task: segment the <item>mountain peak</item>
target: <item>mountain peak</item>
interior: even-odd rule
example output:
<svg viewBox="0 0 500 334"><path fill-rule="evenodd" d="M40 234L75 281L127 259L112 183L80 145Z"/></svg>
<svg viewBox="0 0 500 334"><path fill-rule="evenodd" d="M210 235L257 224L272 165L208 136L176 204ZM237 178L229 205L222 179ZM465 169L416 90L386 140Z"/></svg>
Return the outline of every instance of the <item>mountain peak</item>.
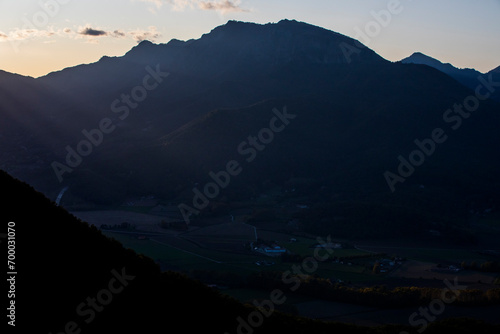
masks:
<svg viewBox="0 0 500 334"><path fill-rule="evenodd" d="M204 36L210 35L218 32L221 31L233 30L246 27L255 27L259 26L259 24L248 22L233 20L228 20L227 23L216 27L213 29L208 33L203 35Z"/></svg>
<svg viewBox="0 0 500 334"><path fill-rule="evenodd" d="M157 45L152 42L148 40L141 40L136 47L141 49L150 48Z"/></svg>
<svg viewBox="0 0 500 334"><path fill-rule="evenodd" d="M287 19L283 19L276 24L281 25L309 25L310 27L310 24L307 24L303 22L298 21L294 19L291 20Z"/></svg>
<svg viewBox="0 0 500 334"><path fill-rule="evenodd" d="M142 41L141 41L135 46L130 50L128 51L126 55L130 57L137 57L139 58L144 57L149 58L153 53L154 55L154 51L160 44L156 44L148 40L144 40Z"/></svg>
<svg viewBox="0 0 500 334"><path fill-rule="evenodd" d="M201 39L196 41L197 44L212 49L226 50L226 54L235 52L239 54L246 54L246 58L265 61L276 64L280 63L284 64L294 62L299 62L321 64L335 64L350 63L350 59L346 59L345 50L341 47L344 45L356 47L357 43L351 38L323 28L295 20L284 19L276 23L259 24L237 21L229 21L224 25L217 27L207 34L203 35ZM382 61L384 59L368 48L364 48L359 52L353 54L354 62L375 62Z"/></svg>
<svg viewBox="0 0 500 334"><path fill-rule="evenodd" d="M433 67L437 67L437 66L441 67L446 65L450 65L451 66L450 64L444 64L440 61L423 53L419 52L414 52L412 55L400 61L403 63L423 64L426 65Z"/></svg>
<svg viewBox="0 0 500 334"><path fill-rule="evenodd" d="M480 74L475 69L465 68L459 68L449 63L444 63L437 59L424 54L420 52L415 52L410 56L400 61L403 63L408 63L428 65L448 74L459 71L471 71L475 73Z"/></svg>
<svg viewBox="0 0 500 334"><path fill-rule="evenodd" d="M415 52L409 57L402 60L401 59L401 63L408 64L413 64L426 65L433 68L438 70L446 74L460 83L465 86L471 89L476 89L478 82L478 78L484 74L474 69L468 68L458 68L448 63L443 63L438 60L428 56L420 52ZM495 69L491 70L488 74L496 75L500 74L500 66ZM498 101L500 96L496 95L492 97L492 98Z"/></svg>
<svg viewBox="0 0 500 334"><path fill-rule="evenodd" d="M252 24L256 25L258 24L247 22L235 20L228 20L228 22L224 25L221 26L228 26L245 25Z"/></svg>

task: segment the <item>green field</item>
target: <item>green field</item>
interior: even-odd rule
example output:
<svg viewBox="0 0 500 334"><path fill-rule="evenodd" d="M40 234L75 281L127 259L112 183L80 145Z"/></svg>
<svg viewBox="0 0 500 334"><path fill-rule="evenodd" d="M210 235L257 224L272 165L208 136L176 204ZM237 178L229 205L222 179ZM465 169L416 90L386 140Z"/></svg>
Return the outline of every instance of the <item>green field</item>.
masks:
<svg viewBox="0 0 500 334"><path fill-rule="evenodd" d="M204 270L233 273L243 275L261 271L280 271L284 272L292 269L294 265L301 265L301 263L283 263L280 258L270 257L259 254L243 254L220 251L212 249L202 248L190 242L176 240L174 245L167 240L161 242L158 237L139 241L135 235L116 233L105 230L105 234L121 242L126 248L130 248L155 260L165 263L179 271ZM348 266L347 263L343 265L329 261L318 263L318 268L313 274L326 278L332 278L347 281L358 282L376 279L377 277L366 271L364 266L356 265ZM307 238L298 238L298 242L284 242L279 244L293 252L305 257L313 256L315 250L309 247L317 241ZM368 253L354 249L336 249L333 256L341 256L362 255ZM260 260L272 261L275 265L265 266L257 266L256 262ZM282 234L279 238L288 240L293 236Z"/></svg>
<svg viewBox="0 0 500 334"><path fill-rule="evenodd" d="M160 263L165 270L172 270L189 273L198 270L207 271L215 273L227 273L243 276L258 272L267 271L285 272L302 265L301 261L295 263L282 261L281 257L271 257L257 253L251 253L245 249L254 236L254 228L249 225L236 223L214 225L184 233L172 233L155 236L145 240L138 240L137 235L116 233L108 231L103 232L116 239L125 246L145 255ZM375 252L386 253L388 258L392 256L405 257L410 260L421 261L415 268L405 268L405 273L399 273L395 276L420 277L420 273L414 273L422 263L428 263L430 268L435 264L440 263L444 264L449 263L459 264L463 261L469 262L476 261L480 263L490 260L495 260L492 256L480 254L473 250L429 248L407 247L382 243L373 245L364 250L354 248L340 249L333 249L332 257L340 258L345 257L369 255ZM377 275L372 273L374 257L346 259L343 264L334 262L332 258L318 264L317 268L310 274L335 281L339 280L348 283L365 283L383 282L390 273ZM281 246L304 259L310 257L314 257L315 249L311 247L318 243L317 239L284 233L257 229L260 240L275 241ZM258 261L274 262L272 265L256 265ZM486 277L477 278L487 282ZM325 254L326 250L320 250L320 254ZM432 272L431 277L440 275Z"/></svg>

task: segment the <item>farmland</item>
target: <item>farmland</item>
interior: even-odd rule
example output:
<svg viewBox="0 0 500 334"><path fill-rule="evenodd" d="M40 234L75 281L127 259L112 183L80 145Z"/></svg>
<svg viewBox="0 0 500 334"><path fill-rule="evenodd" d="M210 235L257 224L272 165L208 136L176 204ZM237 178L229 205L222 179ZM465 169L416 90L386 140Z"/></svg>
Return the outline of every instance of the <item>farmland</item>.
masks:
<svg viewBox="0 0 500 334"><path fill-rule="evenodd" d="M228 216L199 222L201 226L190 226L185 232L160 228L160 222L166 218L149 214L130 211L111 210L107 211L87 211L74 213L80 218L100 227L104 224L111 226L127 222L134 228L126 230L107 229L102 231L107 235L121 242L125 247L133 249L154 259L166 270L175 270L188 273L194 270L203 270L234 273L242 275L260 271L288 271L292 264L279 258L274 258L251 251L250 244L256 240L266 240L275 242L292 254L302 259L313 256L315 249L311 247L319 242L314 236L290 233L277 230L268 230L238 221L232 221ZM433 285L432 281L436 280L451 279L457 276L471 284L482 284L491 285L499 275L469 271L452 272L448 273L435 270L437 265L459 264L463 261L480 262L495 260L495 256L482 253L474 249L457 249L432 241L424 245L404 240L375 240L371 241L335 240L339 243L348 246L333 250L330 260L319 263L315 275L330 279L362 284L378 284L388 279L422 279L421 283ZM373 274L372 267L376 258L375 254L385 254L386 258L406 258L405 262L380 274ZM266 261L274 264L261 266L255 264L260 261ZM352 260L334 261L343 258Z"/></svg>
<svg viewBox="0 0 500 334"><path fill-rule="evenodd" d="M181 272L210 284L215 284L222 292L249 304L254 300L265 299L269 294L269 289L252 287L252 280L260 273L288 273L315 256L320 239L310 235L263 229L260 224L254 225L225 217L200 221L200 226L190 225L186 230L164 229L159 226L163 218L142 212L126 211L94 211L75 214L97 226L120 226L120 222L127 222L131 225L124 229L102 229L104 234L117 240L125 246L151 258L159 264L162 269ZM316 277L353 287L385 286L392 288L403 286L416 286L443 289L445 280L452 281L456 278L470 289L486 290L497 287L498 274L466 270L449 270L448 265L459 265L461 261L490 261L495 259L495 253L491 254L472 249L456 249L431 241L425 245L403 240L348 240L323 238L343 247L330 250L330 256L324 261L317 261L317 266L310 274ZM404 323L415 310L411 308L398 310L383 310L372 307L325 300L301 294L299 289L298 293L287 292L287 302L278 308L282 311L320 319L375 325L382 323ZM281 256L269 256L253 251L250 245L258 239L270 241L287 250L294 261ZM479 318L486 317L479 309L454 307L447 308L447 316L459 316L466 312L476 312ZM374 263L380 264L382 270L374 271Z"/></svg>

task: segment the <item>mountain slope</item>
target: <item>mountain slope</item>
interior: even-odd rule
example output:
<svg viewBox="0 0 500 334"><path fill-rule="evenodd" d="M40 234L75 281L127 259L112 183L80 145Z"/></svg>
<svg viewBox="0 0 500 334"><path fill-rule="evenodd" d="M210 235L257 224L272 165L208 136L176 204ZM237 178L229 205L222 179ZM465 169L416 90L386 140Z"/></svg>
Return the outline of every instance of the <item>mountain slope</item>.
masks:
<svg viewBox="0 0 500 334"><path fill-rule="evenodd" d="M494 69L489 72L491 74L495 73L496 74L500 74L500 66Z"/></svg>
<svg viewBox="0 0 500 334"><path fill-rule="evenodd" d="M476 79L481 73L473 69L459 69L448 63L443 63L436 59L428 56L419 52L416 52L409 57L400 61L403 63L424 64L435 68L451 76L461 76L472 79Z"/></svg>
<svg viewBox="0 0 500 334"><path fill-rule="evenodd" d="M7 232L6 222L13 221L16 237L16 264L18 273L16 283L16 333L36 332L51 333L68 331L99 333L148 333L177 328L193 333L203 331L210 333L236 332L239 317L246 317L253 309L242 305L197 282L172 272L161 273L152 260L125 249L116 241L106 238L94 227L80 221L26 185L12 178L0 170L0 180L3 191L10 194L2 203L3 232ZM285 315L275 312L255 333L274 333L279 327L291 333L338 331L349 333L368 333L372 330L348 325L324 323ZM2 250L7 251L5 239L1 239ZM13 328L8 327L10 334Z"/></svg>
<svg viewBox="0 0 500 334"><path fill-rule="evenodd" d="M470 89L475 89L482 82L478 80L481 76L487 79L487 75L492 75L494 82L500 82L500 73L497 68L491 71L485 75L478 71L473 69L459 69L448 63L444 64L438 60L418 52L417 52L410 56L400 61L403 63L410 64L420 64L429 66L437 69L447 74ZM498 90L492 94L492 98L500 102L500 92Z"/></svg>
<svg viewBox="0 0 500 334"><path fill-rule="evenodd" d="M500 137L495 130L500 120L493 103L485 103L460 131L454 131L442 119L444 111L465 96L466 92L435 100L429 99L431 92L420 88L415 76L407 77L403 70L400 75L388 74L389 68L381 68L377 74L393 89L387 95L365 96L363 100L346 99L353 86L345 85L344 90L337 88L328 95L303 97L294 99L274 99L243 109L214 111L162 139L162 145L149 150L147 156L131 156L129 160L137 163L128 165L135 173L131 180L138 185L155 184L157 193L168 196L173 194L162 192L178 189L183 202L191 205L194 194L191 189L196 186L202 191L205 184L213 181L209 174L225 170L228 162L235 159L244 170L231 180L229 185L214 201L227 197L229 201L246 200L257 197L274 187L284 189L297 178L310 179L310 187L296 196L305 196L312 201L327 201L332 195L345 205L362 209L365 203L377 203L397 211L404 205L406 213L398 217L378 213L364 217L358 222L350 224L354 231L338 225L329 218L327 232L350 237L408 235L408 230L412 229L412 235L422 233L429 222L443 222L443 211L454 224L463 224L473 196L479 193L486 197L498 197L497 187L500 183L495 169L500 163L496 148L500 143ZM413 141L426 141L437 127L442 127L449 138L443 145L436 145L434 154L425 158L425 162L392 193L384 177L386 170L397 172L400 154L406 158L418 148ZM261 142L262 150L254 149L252 154L248 136L257 137L263 129L268 129L277 109L282 115L284 107L292 117L284 129ZM451 80L444 76L433 82L437 86ZM416 102L411 106L407 105L408 98ZM430 206L427 200L428 196L434 199ZM433 94L438 95L444 92L438 89ZM480 161L488 161L489 165L482 165Z"/></svg>

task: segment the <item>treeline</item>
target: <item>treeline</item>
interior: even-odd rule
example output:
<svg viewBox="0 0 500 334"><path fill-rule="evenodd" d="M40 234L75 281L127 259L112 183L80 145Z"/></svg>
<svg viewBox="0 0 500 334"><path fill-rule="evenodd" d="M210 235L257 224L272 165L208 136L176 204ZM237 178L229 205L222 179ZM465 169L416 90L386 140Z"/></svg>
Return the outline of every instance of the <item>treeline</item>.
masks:
<svg viewBox="0 0 500 334"><path fill-rule="evenodd" d="M389 289L384 286L377 286L361 288L351 287L343 284L333 283L328 279L310 276L304 277L295 276L298 281L300 278L300 284L293 281L293 277L288 276L286 280L283 279L283 274L279 272L261 272L251 275L248 280L250 288L274 289L278 288L284 291L289 291L293 292L294 287L298 287L295 292L306 296L326 300L377 307L388 308L397 308L422 305L430 302L435 299L441 299L443 292L448 287L443 282L443 288L413 287L398 287L393 289ZM455 290L454 305L469 306L483 306L487 305L500 304L500 288L485 291L474 289ZM447 293L447 298L451 296Z"/></svg>
<svg viewBox="0 0 500 334"><path fill-rule="evenodd" d="M500 273L500 262L496 261L489 261L479 264L478 263L474 261L470 263L464 262L461 263L462 270L463 269L468 270L472 270L484 272L495 273Z"/></svg>
<svg viewBox="0 0 500 334"><path fill-rule="evenodd" d="M416 287L399 287L392 289L382 286L358 288L339 283L335 283L328 279L311 276L301 276L285 275L281 272L275 272L265 271L252 274L246 277L235 273L212 272L203 270L191 271L192 277L208 283L219 284L229 287L242 288L262 289L271 291L275 289L279 289L286 293L295 293L312 298L382 308L396 308L417 306L428 303L435 299L441 299L444 290L448 288L444 282L442 288ZM500 304L500 288L485 291L474 289L457 290L453 303L454 305L469 306L480 306ZM452 298L449 291L446 298Z"/></svg>

